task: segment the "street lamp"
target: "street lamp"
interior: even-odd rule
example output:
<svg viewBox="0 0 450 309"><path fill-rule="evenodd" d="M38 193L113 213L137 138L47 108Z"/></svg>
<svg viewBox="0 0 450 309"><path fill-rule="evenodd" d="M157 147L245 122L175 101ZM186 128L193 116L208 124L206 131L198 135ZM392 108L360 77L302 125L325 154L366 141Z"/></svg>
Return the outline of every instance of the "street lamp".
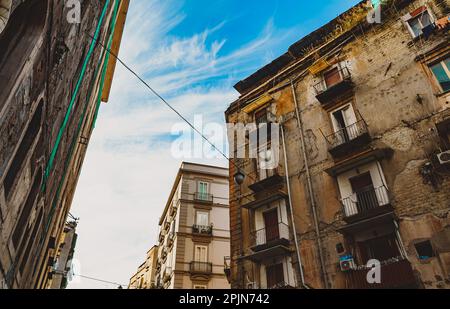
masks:
<svg viewBox="0 0 450 309"><path fill-rule="evenodd" d="M241 185L242 185L245 179L245 174L239 170L234 176L234 181L235 179L236 184Z"/></svg>

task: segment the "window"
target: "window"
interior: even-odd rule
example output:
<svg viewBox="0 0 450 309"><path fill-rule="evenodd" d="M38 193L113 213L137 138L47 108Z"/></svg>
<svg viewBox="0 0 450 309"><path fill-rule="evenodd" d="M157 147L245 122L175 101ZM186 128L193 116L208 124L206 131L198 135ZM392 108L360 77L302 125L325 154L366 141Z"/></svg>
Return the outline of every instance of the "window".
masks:
<svg viewBox="0 0 450 309"><path fill-rule="evenodd" d="M25 134L14 157L7 173L4 180L5 195L7 199L12 191L12 189L17 177L19 174L27 156L28 152L32 146L40 130L41 126L43 110L43 100L41 100L38 105L25 132Z"/></svg>
<svg viewBox="0 0 450 309"><path fill-rule="evenodd" d="M450 57L447 57L447 58L431 66L430 67L430 68L441 87L443 92L447 92L450 91Z"/></svg>
<svg viewBox="0 0 450 309"><path fill-rule="evenodd" d="M257 141L252 141L251 147L256 146L256 149L252 149L257 156L256 163L258 172L258 176L259 180L265 179L271 176L271 171L275 168L274 164L275 160L273 157L273 154L271 150L272 127L270 122L268 118L268 109L263 109L256 112L254 116L257 129L257 133L256 135Z"/></svg>
<svg viewBox="0 0 450 309"><path fill-rule="evenodd" d="M269 211L263 213L263 217L265 226L265 234L266 242L268 242L279 239L280 237L279 225L278 214L277 208L276 208Z"/></svg>
<svg viewBox="0 0 450 309"><path fill-rule="evenodd" d="M335 132L338 132L356 123L357 119L355 113L351 104L349 104L331 113L332 122Z"/></svg>
<svg viewBox="0 0 450 309"><path fill-rule="evenodd" d="M417 253L420 260L425 260L435 256L435 254L431 243L430 240L425 240L427 241L424 241L417 243L414 245Z"/></svg>
<svg viewBox="0 0 450 309"><path fill-rule="evenodd" d="M339 69L337 66L328 71L323 74L323 78L326 88L326 89L330 88L335 85L342 81L341 75L340 74Z"/></svg>
<svg viewBox="0 0 450 309"><path fill-rule="evenodd" d="M284 272L283 265L282 263L266 267L267 287L268 288L274 288L276 287L284 284Z"/></svg>
<svg viewBox="0 0 450 309"><path fill-rule="evenodd" d="M29 225L29 221L37 196L39 195L42 183L42 168L40 168L38 172L34 178L33 184L29 193L18 220L16 226L12 235L12 243L16 249L19 243L22 238L25 228Z"/></svg>
<svg viewBox="0 0 450 309"><path fill-rule="evenodd" d="M47 1L27 1L27 4L23 1L14 1L16 2L12 5L16 7L9 19L8 26L4 29L0 26L2 30L0 38L0 66L5 74L0 75L0 110L8 102L7 97L10 93L14 84L18 79L24 65L28 61L32 51L36 48L36 44L43 35L47 12ZM0 1L0 11L3 11L3 7L10 1ZM3 23L0 18L0 25Z"/></svg>
<svg viewBox="0 0 450 309"><path fill-rule="evenodd" d="M208 226L209 224L209 213L207 212L197 211L196 216L196 225L201 226Z"/></svg>
<svg viewBox="0 0 450 309"><path fill-rule="evenodd" d="M208 260L208 252L207 254L208 248L209 247L201 245L196 245L195 248L195 257L194 255L195 262L197 262L206 263Z"/></svg>
<svg viewBox="0 0 450 309"><path fill-rule="evenodd" d="M349 104L341 108L330 113L334 133L332 143L338 145L348 142L356 138L361 135L357 123L358 122L355 113L351 104Z"/></svg>
<svg viewBox="0 0 450 309"><path fill-rule="evenodd" d="M194 285L194 289L207 289L207 286L205 285Z"/></svg>
<svg viewBox="0 0 450 309"><path fill-rule="evenodd" d="M268 117L268 111L265 107L264 109L257 111L254 116L255 117L255 121L257 128L257 142L258 148L262 146L271 142L271 126Z"/></svg>
<svg viewBox="0 0 450 309"><path fill-rule="evenodd" d="M448 150L450 150L450 118L436 124L437 131L440 138L443 150L443 151Z"/></svg>
<svg viewBox="0 0 450 309"><path fill-rule="evenodd" d="M406 15L404 18L408 26L409 30L414 38L418 37L423 34L428 34L428 30L433 29L434 21L433 17L425 6L423 6Z"/></svg>
<svg viewBox="0 0 450 309"><path fill-rule="evenodd" d="M208 199L208 183L204 182L199 182L198 189L198 198L201 200L207 201Z"/></svg>

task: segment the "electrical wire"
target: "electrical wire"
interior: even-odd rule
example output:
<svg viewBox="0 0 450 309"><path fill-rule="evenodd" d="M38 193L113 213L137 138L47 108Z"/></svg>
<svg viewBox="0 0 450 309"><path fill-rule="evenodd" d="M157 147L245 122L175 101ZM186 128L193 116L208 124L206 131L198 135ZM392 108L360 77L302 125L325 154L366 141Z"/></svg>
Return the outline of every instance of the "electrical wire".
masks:
<svg viewBox="0 0 450 309"><path fill-rule="evenodd" d="M73 274L73 276L74 276L90 280L99 282L106 283L122 287L124 286L128 286L128 284L123 284L106 280L92 277L78 274Z"/></svg>
<svg viewBox="0 0 450 309"><path fill-rule="evenodd" d="M198 129L185 117L176 109L160 94L152 87L138 74L130 67L123 61L113 52L108 48L104 46L104 44L93 37L90 33L86 32L88 36L90 36L93 40L97 40L99 45L111 55L118 61L131 73L143 84L157 97L168 107L175 113L185 122L210 145L222 156L234 166L239 170L241 169L222 151L213 143ZM249 178L251 178L248 174Z"/></svg>

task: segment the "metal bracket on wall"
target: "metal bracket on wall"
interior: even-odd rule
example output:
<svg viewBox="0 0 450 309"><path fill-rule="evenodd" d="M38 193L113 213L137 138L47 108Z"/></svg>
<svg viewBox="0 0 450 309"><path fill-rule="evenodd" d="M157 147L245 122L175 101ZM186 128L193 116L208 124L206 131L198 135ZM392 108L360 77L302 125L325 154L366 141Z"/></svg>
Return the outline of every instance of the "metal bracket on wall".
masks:
<svg viewBox="0 0 450 309"><path fill-rule="evenodd" d="M88 145L89 139L85 137L81 136L80 135L80 139L79 143L86 146Z"/></svg>

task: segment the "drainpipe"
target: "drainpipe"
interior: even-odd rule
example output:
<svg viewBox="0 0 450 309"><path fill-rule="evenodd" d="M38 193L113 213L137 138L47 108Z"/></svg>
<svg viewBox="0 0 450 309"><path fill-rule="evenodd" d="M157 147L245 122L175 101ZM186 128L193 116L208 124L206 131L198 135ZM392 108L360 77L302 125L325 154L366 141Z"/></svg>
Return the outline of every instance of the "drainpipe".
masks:
<svg viewBox="0 0 450 309"><path fill-rule="evenodd" d="M316 206L312 184L311 175L306 152L306 148L305 139L301 117L299 112L299 108L295 88L293 81L291 81L291 86L292 94L295 105L296 116L299 130L302 147L302 153L304 161L307 179L308 190L312 209L316 235L317 241L318 251L320 260L322 277L325 285L325 288L329 288L328 280L327 280L325 264L323 254L319 225Z"/></svg>
<svg viewBox="0 0 450 309"><path fill-rule="evenodd" d="M287 160L287 156L285 139L284 128L282 123L281 126L281 131L283 146L284 159L285 171L286 180L287 184L288 196L290 211L291 218L293 230L294 239L296 250L299 267L299 271L301 279L301 284L305 289L309 289L309 288L305 283L305 279L304 275L302 262L299 245L298 240L297 232L295 223L293 211L291 194L290 185L288 165Z"/></svg>

